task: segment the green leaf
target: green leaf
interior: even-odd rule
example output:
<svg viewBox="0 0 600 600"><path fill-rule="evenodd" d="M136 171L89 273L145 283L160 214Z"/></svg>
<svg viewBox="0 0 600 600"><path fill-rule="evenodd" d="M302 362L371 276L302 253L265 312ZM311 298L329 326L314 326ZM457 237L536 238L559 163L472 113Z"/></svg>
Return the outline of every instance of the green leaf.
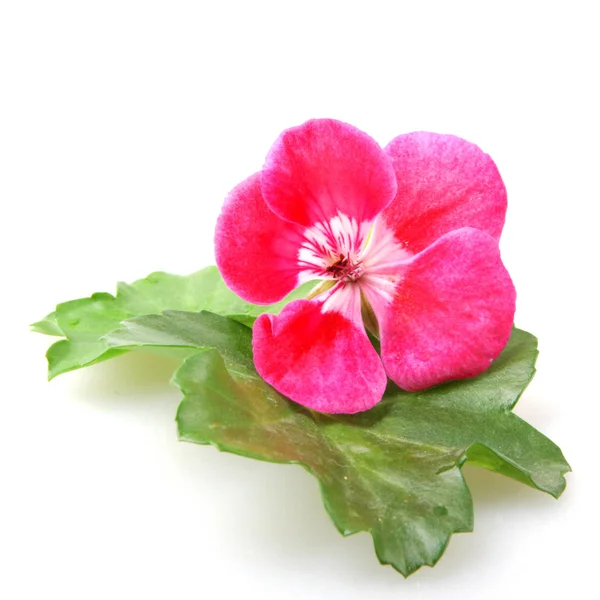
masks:
<svg viewBox="0 0 600 600"><path fill-rule="evenodd" d="M158 272L131 285L119 284L116 297L105 293L59 305L56 311L32 326L36 332L67 337L54 344L48 352L50 376L113 357L141 346L186 357L173 379L185 395L176 415L181 439L262 460L302 465L319 480L325 506L338 530L345 536L362 530L372 534L378 559L407 576L423 565L434 565L443 552L452 533L473 529L473 503L460 468L467 461L504 475L558 497L565 488L564 474L570 469L558 446L510 411L534 374L537 351L535 337L516 328L506 349L484 374L472 379L448 383L419 393L407 393L390 382L383 400L373 409L362 414L334 416L314 413L284 398L259 377L253 365L250 328L258 313L279 311L291 298L306 295L308 286L278 305L259 307L247 304L228 291L214 267L185 278Z"/></svg>
<svg viewBox="0 0 600 600"><path fill-rule="evenodd" d="M64 337L64 333L58 324L55 310L41 320L32 324L31 327L33 332L41 333L47 335L55 336Z"/></svg>
<svg viewBox="0 0 600 600"><path fill-rule="evenodd" d="M113 350L103 337L117 329L124 320L143 315L161 313L166 310L196 311L207 310L224 315L231 315L236 320L250 327L257 316L264 312L277 313L291 300L305 297L312 287L311 283L303 285L279 303L267 306L258 306L245 302L228 289L216 267L209 267L189 276L181 276L160 272L154 273L132 284L118 283L116 296L106 293L97 293L89 297L59 304L54 312L32 326L34 331L51 335L57 335L67 338L52 345L48 351L49 379L59 374L108 359L123 353L128 350Z"/></svg>
<svg viewBox="0 0 600 600"><path fill-rule="evenodd" d="M181 348L195 349L212 348L217 349L232 368L255 374L251 345L251 334L249 329L234 320L206 311L196 312L166 311L160 315L148 315L124 321L121 327L105 337L106 343L115 351L140 347Z"/></svg>
<svg viewBox="0 0 600 600"><path fill-rule="evenodd" d="M558 497L565 487L564 473L570 469L558 447L510 411L533 375L537 353L535 337L516 328L505 351L484 374L470 380L449 383L418 393L407 393L391 385L382 402L369 412L348 416L332 416L314 413L284 398L260 378L253 367L250 330L232 320L207 313L169 313L163 316L143 317L126 323L123 329L109 337L115 348L154 343L203 349L185 360L173 379L185 396L176 415L181 439L201 444L209 444L226 451L266 461L301 464L319 480L324 504L338 530L345 536L362 530L372 534L378 559L407 576L423 565L434 565L442 554L452 533L473 530L472 498L459 468L467 461L508 476Z"/></svg>

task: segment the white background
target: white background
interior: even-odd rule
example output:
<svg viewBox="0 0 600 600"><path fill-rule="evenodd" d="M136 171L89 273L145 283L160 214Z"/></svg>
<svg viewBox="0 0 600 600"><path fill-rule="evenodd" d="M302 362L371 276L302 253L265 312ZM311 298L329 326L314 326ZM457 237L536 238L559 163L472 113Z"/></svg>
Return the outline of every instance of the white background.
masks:
<svg viewBox="0 0 600 600"><path fill-rule="evenodd" d="M8 600L38 598L84 599L233 598L348 599L596 598L599 521L598 273L599 49L597 2L312 2L44 1L8 0L0 3L0 235L2 270L2 314L0 433L0 596ZM519 292L516 324L539 335L541 352L538 374L516 411L559 444L574 469L560 501L498 476L466 468L475 503L475 533L456 535L436 568L424 568L406 581L389 567L379 566L367 533L343 539L328 521L314 481L301 468L265 464L178 442L173 419L179 396L167 383L174 364L149 356L132 355L46 382L44 352L51 339L28 333L28 324L53 309L57 302L113 289L117 280L132 281L158 269L186 274L213 262L212 231L224 195L238 182L259 168L270 145L283 129L325 115L351 122L384 144L398 134L418 130L452 133L477 143L496 160L509 191L509 211L501 250Z"/></svg>

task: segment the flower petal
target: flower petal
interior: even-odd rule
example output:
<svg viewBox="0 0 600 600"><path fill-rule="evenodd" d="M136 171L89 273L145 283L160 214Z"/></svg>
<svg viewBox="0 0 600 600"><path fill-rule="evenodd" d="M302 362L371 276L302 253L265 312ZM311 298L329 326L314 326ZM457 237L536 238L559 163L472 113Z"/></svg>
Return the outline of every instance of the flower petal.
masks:
<svg viewBox="0 0 600 600"><path fill-rule="evenodd" d="M215 237L215 251L217 265L228 287L245 300L253 303L267 304L279 301L297 286L300 268L298 264L298 252L303 241L302 228L278 218L267 206L261 196L260 172L250 177L234 188L226 200L217 222Z"/></svg>
<svg viewBox="0 0 600 600"><path fill-rule="evenodd" d="M321 303L305 300L297 300L286 306L278 316L263 314L255 322L253 333L254 360L258 372L272 386L287 397L308 408L327 413L355 413L369 409L380 401L385 390L387 378L380 359L364 331L338 312L321 312Z"/></svg>
<svg viewBox="0 0 600 600"><path fill-rule="evenodd" d="M396 289L393 302L384 306L382 302L372 302L380 327L382 360L389 377L405 390L416 391L445 381L476 376L488 368L493 359L497 358L507 343L512 329L516 294L512 281L501 261L497 241L486 233L470 228L464 228L447 234L410 261Z"/></svg>
<svg viewBox="0 0 600 600"><path fill-rule="evenodd" d="M262 176L262 187L265 201L272 210L284 219L306 226L328 221L340 212L358 222L370 221L390 203L396 192L396 178L390 160L380 146L369 136L353 126L332 119L317 119L284 131L272 147L267 157Z"/></svg>
<svg viewBox="0 0 600 600"><path fill-rule="evenodd" d="M504 223L506 208L506 190L496 166L490 157L475 145L455 136L421 132L398 136L384 149L392 161L398 181L398 189L395 199L382 214L382 218L395 233L397 238L413 253L419 252L448 232L463 227L472 227L485 231L495 238L499 238Z"/></svg>

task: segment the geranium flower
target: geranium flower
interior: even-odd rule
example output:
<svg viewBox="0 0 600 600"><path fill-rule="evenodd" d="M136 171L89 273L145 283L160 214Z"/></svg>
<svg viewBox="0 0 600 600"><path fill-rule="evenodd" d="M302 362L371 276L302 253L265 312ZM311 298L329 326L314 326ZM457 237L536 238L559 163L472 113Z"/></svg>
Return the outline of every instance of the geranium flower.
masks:
<svg viewBox="0 0 600 600"><path fill-rule="evenodd" d="M515 308L515 289L499 255L498 242L506 211L506 191L495 164L476 146L455 136L416 132L397 137L384 149L357 128L331 119L315 120L284 131L268 153L263 170L239 184L227 198L216 228L216 261L226 283L237 294L251 303L266 304L279 301L300 284L310 280L322 280L310 299L293 301L277 316L262 314L253 327L254 360L259 374L274 388L299 404L325 413L353 413L369 409L382 398L388 376L402 388L413 392L448 380L472 377L484 371L502 351L510 336ZM366 335L363 316L381 339L381 359Z"/></svg>

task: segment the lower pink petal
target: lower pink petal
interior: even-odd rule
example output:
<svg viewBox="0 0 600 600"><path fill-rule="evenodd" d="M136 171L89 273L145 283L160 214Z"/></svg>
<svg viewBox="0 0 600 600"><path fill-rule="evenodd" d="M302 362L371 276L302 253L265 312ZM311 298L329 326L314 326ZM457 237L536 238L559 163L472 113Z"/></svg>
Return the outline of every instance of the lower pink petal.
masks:
<svg viewBox="0 0 600 600"><path fill-rule="evenodd" d="M254 361L259 374L273 387L292 400L308 408L327 413L355 413L369 409L380 401L386 386L386 375L380 359L362 328L353 323L338 312L322 312L320 302L299 300L291 303L277 316L262 314L254 324L253 334Z"/></svg>
<svg viewBox="0 0 600 600"><path fill-rule="evenodd" d="M299 273L298 254L303 240L301 228L277 217L266 205L261 194L260 174L258 172L234 188L228 197L218 218L215 236L215 251L217 265L228 287L245 300L256 304L267 304L279 301L297 286Z"/></svg>
<svg viewBox="0 0 600 600"><path fill-rule="evenodd" d="M516 293L509 275L501 261L497 241L486 233L472 228L464 228L447 234L410 261L405 268L391 304L373 303L380 324L382 360L389 377L405 390L415 391L450 380L476 376L488 368L493 360L499 356L509 339L514 317Z"/></svg>
<svg viewBox="0 0 600 600"><path fill-rule="evenodd" d="M418 253L448 232L465 227L472 227L485 231L498 239L503 227L506 208L506 190L497 168L491 158L475 145L459 137L423 132L418 132L398 136L385 149L393 164L398 182L398 190L394 200L380 216L393 230L397 239L411 252Z"/></svg>

